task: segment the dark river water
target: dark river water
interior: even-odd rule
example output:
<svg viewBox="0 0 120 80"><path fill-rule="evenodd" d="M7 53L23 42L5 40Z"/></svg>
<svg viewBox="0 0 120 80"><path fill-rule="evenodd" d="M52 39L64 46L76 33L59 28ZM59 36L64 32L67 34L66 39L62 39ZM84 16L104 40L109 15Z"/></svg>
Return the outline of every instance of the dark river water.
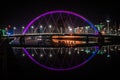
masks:
<svg viewBox="0 0 120 80"><path fill-rule="evenodd" d="M117 79L119 78L120 64L120 45L118 44L113 44L99 45L95 45L85 44L85 46L81 46L77 45L77 46L74 45L78 43L76 42L69 42L64 43L65 46L61 43L59 41L59 45L57 45L58 43L53 43L56 44L55 46L51 45L49 41L48 40L49 43L44 44L40 44L43 42L39 42L40 45L38 46L30 46L24 47L20 46L14 47L16 46L10 47L8 47L6 52L7 52L6 56L3 57L5 58L1 60L2 65L1 70L2 76L4 79L2 80L7 80L5 79L12 80L20 80L18 79L25 80L23 79L32 80L54 80L52 79L59 80L66 80L73 79L71 80L90 79L111 79L109 78ZM60 45L60 44L62 44L62 46Z"/></svg>

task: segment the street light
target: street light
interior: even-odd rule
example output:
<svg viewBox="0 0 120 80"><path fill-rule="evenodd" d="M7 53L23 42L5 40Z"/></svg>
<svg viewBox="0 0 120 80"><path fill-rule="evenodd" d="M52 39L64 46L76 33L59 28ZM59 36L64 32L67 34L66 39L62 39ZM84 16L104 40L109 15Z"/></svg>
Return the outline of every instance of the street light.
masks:
<svg viewBox="0 0 120 80"><path fill-rule="evenodd" d="M108 19L106 20L107 24L107 32L109 35L109 30L110 24L109 26L110 20Z"/></svg>
<svg viewBox="0 0 120 80"><path fill-rule="evenodd" d="M49 31L51 34L52 30L51 32L52 25L47 26L49 27Z"/></svg>
<svg viewBox="0 0 120 80"><path fill-rule="evenodd" d="M49 28L52 28L52 25L49 25Z"/></svg>
<svg viewBox="0 0 120 80"><path fill-rule="evenodd" d="M16 27L13 27L14 33L15 34Z"/></svg>
<svg viewBox="0 0 120 80"><path fill-rule="evenodd" d="M24 26L22 26L22 29L24 29Z"/></svg>
<svg viewBox="0 0 120 80"><path fill-rule="evenodd" d="M40 33L43 32L43 27L44 26L40 25L38 33L39 31Z"/></svg>
<svg viewBox="0 0 120 80"><path fill-rule="evenodd" d="M73 29L69 26L68 27L69 32L72 32Z"/></svg>
<svg viewBox="0 0 120 80"><path fill-rule="evenodd" d="M31 30L33 31L30 32L34 32L34 26L31 26Z"/></svg>
<svg viewBox="0 0 120 80"><path fill-rule="evenodd" d="M21 34L24 28L24 26L22 26L22 27Z"/></svg>
<svg viewBox="0 0 120 80"><path fill-rule="evenodd" d="M43 28L42 24L41 26L40 24L40 28Z"/></svg>

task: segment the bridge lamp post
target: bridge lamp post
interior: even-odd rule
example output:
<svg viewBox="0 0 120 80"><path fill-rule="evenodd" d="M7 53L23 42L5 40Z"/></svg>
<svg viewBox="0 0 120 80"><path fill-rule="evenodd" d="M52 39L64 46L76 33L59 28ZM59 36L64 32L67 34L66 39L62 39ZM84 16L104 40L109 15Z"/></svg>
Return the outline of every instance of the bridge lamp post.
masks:
<svg viewBox="0 0 120 80"><path fill-rule="evenodd" d="M22 29L24 29L24 26L22 26Z"/></svg>
<svg viewBox="0 0 120 80"><path fill-rule="evenodd" d="M85 26L85 33L88 34L88 26Z"/></svg>
<svg viewBox="0 0 120 80"><path fill-rule="evenodd" d="M24 27L23 25L22 28L21 33L23 31Z"/></svg>
<svg viewBox="0 0 120 80"><path fill-rule="evenodd" d="M49 32L51 32L52 25L47 26L49 27Z"/></svg>
<svg viewBox="0 0 120 80"><path fill-rule="evenodd" d="M69 28L69 31L72 32L72 28Z"/></svg>
<svg viewBox="0 0 120 80"><path fill-rule="evenodd" d="M106 20L107 24L107 32L109 35L109 30L110 24L109 26L110 20L108 19Z"/></svg>
<svg viewBox="0 0 120 80"><path fill-rule="evenodd" d="M68 29L70 33L71 33L73 29L69 26L68 25Z"/></svg>
<svg viewBox="0 0 120 80"><path fill-rule="evenodd" d="M14 33L15 34L16 27L13 27Z"/></svg>
<svg viewBox="0 0 120 80"><path fill-rule="evenodd" d="M43 32L43 27L44 26L40 25L39 32Z"/></svg>
<svg viewBox="0 0 120 80"><path fill-rule="evenodd" d="M31 26L31 32L35 31L34 30L34 26Z"/></svg>

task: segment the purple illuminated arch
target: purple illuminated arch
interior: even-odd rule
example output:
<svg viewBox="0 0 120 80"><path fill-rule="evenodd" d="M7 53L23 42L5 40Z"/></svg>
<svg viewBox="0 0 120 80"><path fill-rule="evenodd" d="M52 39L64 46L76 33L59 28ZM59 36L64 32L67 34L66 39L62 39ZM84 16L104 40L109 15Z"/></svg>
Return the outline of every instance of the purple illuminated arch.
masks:
<svg viewBox="0 0 120 80"><path fill-rule="evenodd" d="M55 10L57 11L53 11L47 12L43 14L42 14L39 16L33 19L25 28L22 33L23 34L25 34L32 24L37 20L44 16L51 14L60 13L64 13L73 15L83 20L87 23L88 23L90 27L91 27L95 30L98 35L99 33L98 29L93 25L95 24L92 24L89 20L82 16L76 13L70 11L62 10Z"/></svg>
<svg viewBox="0 0 120 80"><path fill-rule="evenodd" d="M33 58L25 48L22 48L22 49L25 53L33 62L41 67L45 68L49 70L57 71L61 71L72 70L78 68L82 66L91 60L97 53L99 49L99 47L97 46L95 46L96 50L92 52L92 55L87 59L80 64L79 65L67 68L55 68L49 67L39 63L38 61Z"/></svg>
<svg viewBox="0 0 120 80"><path fill-rule="evenodd" d="M87 23L88 23L90 27L91 27L95 30L98 35L99 33L99 32L95 26L88 20L82 16L76 13L70 11L62 10L55 10L57 11L53 11L47 12L43 14L42 14L31 21L25 28L22 33L23 34L25 34L30 27L34 22L42 17L43 17L50 14L60 13L64 13L73 15L81 19ZM98 47L96 47L96 49L90 57L80 64L79 65L68 68L61 68L57 69L59 68L54 68L46 66L42 64L41 64L30 55L26 48L23 48L23 50L28 57L35 63L40 66L50 70L61 71L67 70L71 70L79 67L83 65L93 58L98 51Z"/></svg>

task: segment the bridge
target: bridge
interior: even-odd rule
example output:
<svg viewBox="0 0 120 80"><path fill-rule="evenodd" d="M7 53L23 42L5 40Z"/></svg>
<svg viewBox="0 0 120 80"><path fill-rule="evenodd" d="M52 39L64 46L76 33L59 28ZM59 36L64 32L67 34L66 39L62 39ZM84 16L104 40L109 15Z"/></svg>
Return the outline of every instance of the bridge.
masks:
<svg viewBox="0 0 120 80"><path fill-rule="evenodd" d="M29 36L85 36L98 37L102 36L103 37L120 37L120 35L110 34L98 35L100 34L92 34L94 33L90 34L91 33L85 34L87 33L83 34L79 34L71 33L72 34L68 33L30 33L28 34L15 34L11 35L7 36L9 35L5 35L2 37L16 37Z"/></svg>
<svg viewBox="0 0 120 80"><path fill-rule="evenodd" d="M117 42L117 44L120 39L120 36L118 35L106 35L90 34L77 34L61 33L32 33L30 34L19 34L9 35L11 36L4 35L3 38L12 39L14 39L10 42L14 43L12 42L17 42L17 44L11 44L11 46L27 47L34 46L34 47L38 46L41 47L39 46L44 47L48 47L52 46L53 47L57 47L53 45L50 43L52 42L56 44L60 44L59 46L84 46L99 45L100 43L100 45L104 44L104 45L108 43L111 44L109 43L113 43ZM39 45L40 43L44 43L45 45ZM51 45L47 45L48 43ZM41 41L44 40L44 42Z"/></svg>
<svg viewBox="0 0 120 80"><path fill-rule="evenodd" d="M0 47L3 47L4 49L1 50L3 54L2 55L2 56L6 56L8 49L12 47L13 48L21 48L20 53L23 52L35 63L40 66L50 70L62 71L65 70L71 70L79 67L85 64L95 56L101 47L103 45L107 45L109 42L109 45L115 43L117 44L120 40L120 36L119 34L115 35L109 34L109 30L108 29L107 34L103 34L103 32L102 32L88 20L82 16L76 13L68 11L60 10L56 10L58 11L53 11L42 14L34 19L23 29L22 28L22 33L17 34L7 35L0 36L1 44L0 42ZM78 55L81 51L84 52L78 47L89 47L87 46L93 47L92 54L91 53L88 57L86 53L85 56L85 58L79 57L81 56L76 55L76 52ZM33 57L34 55L29 53L33 53L33 51L36 53L40 53L39 56L37 55L36 57L41 57L45 56L45 58L41 58L41 60L38 58ZM72 52L72 56L66 56L67 55L62 53L67 53L70 55L71 55ZM14 34L16 29L14 26L14 30L12 33L14 32ZM34 49L32 51L29 49L28 48ZM109 25L109 20L107 26L108 27ZM54 57L52 60L51 58L54 56ZM18 32L20 31L18 28ZM6 47L7 47L8 47L7 50ZM39 47L40 49L40 50L38 49ZM110 56L109 53L108 56ZM77 57L78 59L78 60L76 59ZM78 48L73 48L76 47ZM119 46L118 49L119 51Z"/></svg>

